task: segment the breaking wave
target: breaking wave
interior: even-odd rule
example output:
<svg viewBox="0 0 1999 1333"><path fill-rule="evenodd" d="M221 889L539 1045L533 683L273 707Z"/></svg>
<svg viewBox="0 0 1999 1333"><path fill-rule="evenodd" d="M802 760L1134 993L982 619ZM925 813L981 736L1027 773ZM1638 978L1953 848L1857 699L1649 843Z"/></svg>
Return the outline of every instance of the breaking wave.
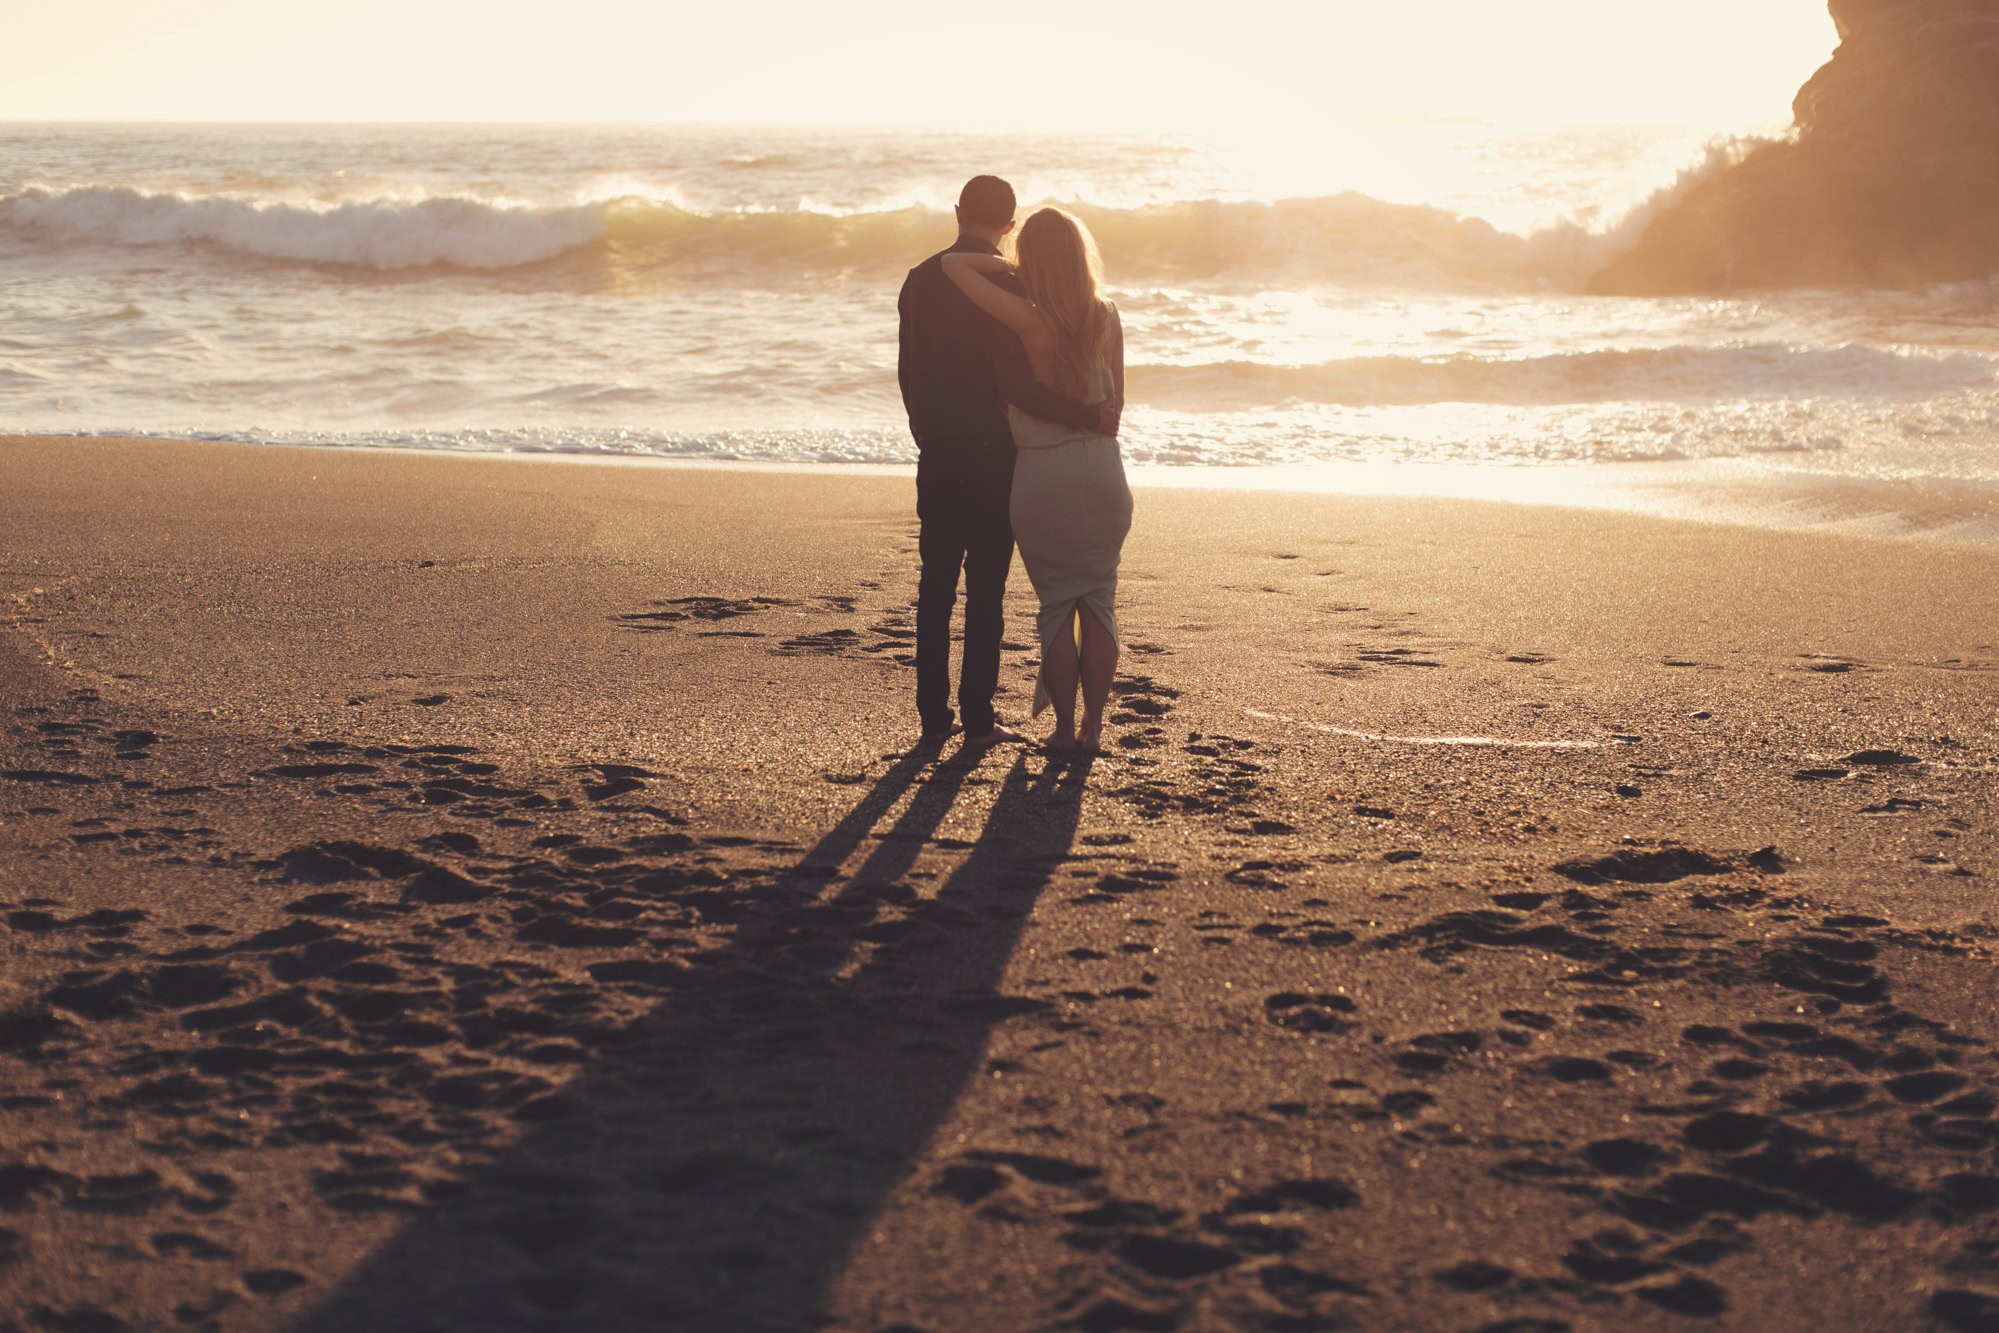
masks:
<svg viewBox="0 0 1999 1333"><path fill-rule="evenodd" d="M364 266L384 271L444 264L473 269L505 269L545 260L602 237L601 210L588 206L554 209L508 208L457 197L347 203L325 208L224 197L185 197L117 187L90 187L54 192L31 189L0 199L0 227L44 243L82 242L128 246L203 244L260 258Z"/></svg>
<svg viewBox="0 0 1999 1333"><path fill-rule="evenodd" d="M327 205L226 195L194 196L101 186L58 190L31 188L0 198L0 234L31 245L193 246L251 259L360 267L380 271L442 267L486 271L513 270L563 259L584 261L592 282L607 268L623 277L657 276L747 286L782 285L800 273L885 276L906 267L951 231L949 213L918 207L850 214L809 209L699 211L666 199L631 196L542 208L462 197L356 200ZM1221 277L1576 290L1648 217L1719 163L1713 155L1609 232L1563 223L1523 237L1433 206L1389 203L1356 193L1268 202L1195 200L1124 209L1069 203L1097 234L1115 281L1168 283Z"/></svg>

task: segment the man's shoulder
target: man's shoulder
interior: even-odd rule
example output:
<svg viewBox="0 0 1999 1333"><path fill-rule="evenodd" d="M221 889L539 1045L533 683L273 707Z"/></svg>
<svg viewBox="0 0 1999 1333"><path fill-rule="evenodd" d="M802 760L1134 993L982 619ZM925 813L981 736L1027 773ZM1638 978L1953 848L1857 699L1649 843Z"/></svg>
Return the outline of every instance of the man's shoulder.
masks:
<svg viewBox="0 0 1999 1333"><path fill-rule="evenodd" d="M951 253L949 248L939 251L924 259L910 269L906 281L918 280L919 275L942 275L941 261L945 255Z"/></svg>
<svg viewBox="0 0 1999 1333"><path fill-rule="evenodd" d="M949 285L941 266L941 256L949 251L942 251L927 258L908 270L900 291L900 302L905 303L914 298L934 301L936 292L943 286Z"/></svg>

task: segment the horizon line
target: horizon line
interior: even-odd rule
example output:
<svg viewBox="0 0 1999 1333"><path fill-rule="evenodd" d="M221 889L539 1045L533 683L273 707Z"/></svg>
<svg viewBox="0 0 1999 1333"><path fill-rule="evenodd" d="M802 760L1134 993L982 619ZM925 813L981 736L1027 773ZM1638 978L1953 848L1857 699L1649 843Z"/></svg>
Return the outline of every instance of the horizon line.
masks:
<svg viewBox="0 0 1999 1333"><path fill-rule="evenodd" d="M649 129L769 130L957 135L1033 134L1067 138L1196 136L1217 133L1200 126L1053 128L1017 125L928 125L893 121L697 120L634 120L571 118L530 119L294 118L130 117L0 116L0 126L259 126L453 128L572 127ZM1788 122L1769 121L1759 124L1743 119L1523 120L1501 121L1482 118L1405 113L1393 115L1357 117L1345 123L1360 126L1562 131L1568 129L1647 128L1694 128L1743 132L1766 130Z"/></svg>

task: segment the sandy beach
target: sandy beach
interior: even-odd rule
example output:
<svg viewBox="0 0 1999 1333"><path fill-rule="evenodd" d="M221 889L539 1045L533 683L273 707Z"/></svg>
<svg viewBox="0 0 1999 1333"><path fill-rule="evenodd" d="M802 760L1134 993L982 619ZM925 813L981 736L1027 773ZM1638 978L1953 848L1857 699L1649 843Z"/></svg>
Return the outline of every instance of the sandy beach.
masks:
<svg viewBox="0 0 1999 1333"><path fill-rule="evenodd" d="M1481 501L1140 488L1120 594L1127 641L1105 758L1065 766L1030 748L911 750L915 522L908 478L126 440L0 438L0 1259L0 1330L1194 1330L1987 1329L1999 1326L1999 1146L1993 828L1999 785L1999 547L1787 532ZM1022 726L1033 675L1031 595L1015 565L1000 711Z"/></svg>

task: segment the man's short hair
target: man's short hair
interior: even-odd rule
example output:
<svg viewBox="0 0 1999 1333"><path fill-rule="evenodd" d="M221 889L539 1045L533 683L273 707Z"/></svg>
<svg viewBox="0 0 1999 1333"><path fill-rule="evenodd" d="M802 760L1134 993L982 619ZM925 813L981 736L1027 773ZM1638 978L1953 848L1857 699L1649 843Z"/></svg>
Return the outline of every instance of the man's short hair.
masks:
<svg viewBox="0 0 1999 1333"><path fill-rule="evenodd" d="M996 228L1004 227L1013 221L1017 202L1013 187L1006 181L993 175L978 175L968 181L961 192L959 207L965 219L981 226Z"/></svg>

